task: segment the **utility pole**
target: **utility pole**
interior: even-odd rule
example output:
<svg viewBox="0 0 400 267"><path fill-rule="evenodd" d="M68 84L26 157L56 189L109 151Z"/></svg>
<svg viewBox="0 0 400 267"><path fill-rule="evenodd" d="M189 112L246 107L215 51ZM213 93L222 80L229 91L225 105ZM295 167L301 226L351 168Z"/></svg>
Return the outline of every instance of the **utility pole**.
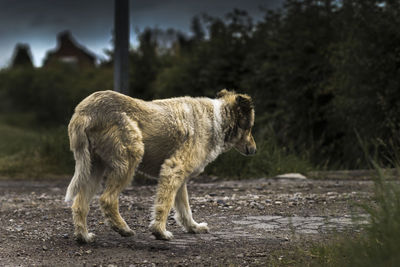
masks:
<svg viewBox="0 0 400 267"><path fill-rule="evenodd" d="M129 0L114 0L114 63L114 91L116 91L127 95L129 86Z"/></svg>

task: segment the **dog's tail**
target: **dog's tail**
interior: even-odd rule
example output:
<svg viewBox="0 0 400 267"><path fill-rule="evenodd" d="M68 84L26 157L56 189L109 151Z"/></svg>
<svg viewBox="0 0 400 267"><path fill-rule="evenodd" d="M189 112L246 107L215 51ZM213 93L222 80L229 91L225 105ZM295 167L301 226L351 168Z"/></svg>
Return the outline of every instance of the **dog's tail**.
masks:
<svg viewBox="0 0 400 267"><path fill-rule="evenodd" d="M73 177L68 187L65 198L66 202L72 201L76 194L88 184L90 178L91 164L91 157L89 149L89 141L85 131L89 125L90 121L90 118L82 115L74 114L68 127L68 130L70 142L70 148L72 152L73 150L75 161L75 172Z"/></svg>

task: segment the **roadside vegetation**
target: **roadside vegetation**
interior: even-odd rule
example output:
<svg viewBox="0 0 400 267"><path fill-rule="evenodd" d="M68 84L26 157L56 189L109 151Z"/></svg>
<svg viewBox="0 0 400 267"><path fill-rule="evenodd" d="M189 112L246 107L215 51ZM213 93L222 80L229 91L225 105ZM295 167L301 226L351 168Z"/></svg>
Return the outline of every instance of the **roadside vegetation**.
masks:
<svg viewBox="0 0 400 267"><path fill-rule="evenodd" d="M314 245L310 250L304 251L299 251L298 257L303 262L300 266L373 266L398 266L400 262L400 256L398 252L400 248L400 186L398 180L392 181L388 181L379 168L377 176L375 180L375 191L371 201L361 205L362 211L369 216L369 223L361 227L361 232L344 235L337 234L333 239L323 243ZM308 262L303 259L308 258Z"/></svg>
<svg viewBox="0 0 400 267"><path fill-rule="evenodd" d="M368 218L368 224L360 225L360 232L345 236L338 234L330 241L323 244L317 244L309 251L309 255L313 256L308 266L358 266L363 267L374 266L398 266L400 262L400 256L398 252L400 248L400 182L399 178L400 170L400 147L398 143L391 141L388 145L380 144L382 151L386 151L385 161L390 162L395 167L394 170L395 175L388 175L382 167L382 163L378 161L375 155L368 154L367 143L359 137L359 143L366 156L366 160L370 162L371 169L376 169L376 174L374 178L374 191L371 200L360 204L359 206L362 213L366 214ZM354 223L356 224L360 217L354 216ZM301 253L298 255L304 255L307 253Z"/></svg>
<svg viewBox="0 0 400 267"><path fill-rule="evenodd" d="M0 117L0 131L1 135L0 150L0 177L8 178L12 177L16 178L31 179L54 177L56 175L62 175L71 174L73 167L73 155L70 153L66 127L62 126L50 128L36 128L32 120L32 116L28 114L17 114L9 115Z"/></svg>
<svg viewBox="0 0 400 267"><path fill-rule="evenodd" d="M396 152L387 156L385 160L391 162L395 167L391 175L377 163L376 158L368 154L367 144L364 140L359 140L359 145L365 152L366 160L371 162L371 168L376 170L375 176L373 177L374 187L373 195L369 200L355 204L358 208L356 213L353 214L353 224L348 232L334 233L326 240L311 244L299 245L291 251L277 251L270 256L271 266L347 266L352 267L399 266L400 260L400 256L398 252L400 248L400 182L399 178L400 168L399 146L393 143L390 144L391 148L389 151L395 150Z"/></svg>

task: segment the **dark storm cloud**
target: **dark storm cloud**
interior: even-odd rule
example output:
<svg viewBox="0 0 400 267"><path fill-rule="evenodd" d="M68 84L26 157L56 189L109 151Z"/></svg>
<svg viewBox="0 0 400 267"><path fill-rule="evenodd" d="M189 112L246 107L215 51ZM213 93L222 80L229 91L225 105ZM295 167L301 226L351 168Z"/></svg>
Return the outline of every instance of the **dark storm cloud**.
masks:
<svg viewBox="0 0 400 267"><path fill-rule="evenodd" d="M71 0L67 1L63 0L36 0L32 1L22 0L15 1L5 0L0 0L0 9L1 27L12 27L18 31L20 30L25 32L30 30L43 29L65 28L72 27L90 34L90 28L95 28L97 22L106 25L112 23L112 11L113 5L112 1L85 1Z"/></svg>
<svg viewBox="0 0 400 267"><path fill-rule="evenodd" d="M101 56L103 48L110 47L111 36L113 21L113 10L114 0L85 1L81 0L0 0L0 67L4 66L10 58L15 44L21 42L30 44L34 57L36 65L40 65L46 51L55 47L56 43L56 34L61 31L69 29L79 42L83 44ZM205 13L215 16L221 16L237 8L246 10L254 17L260 17L262 13L259 8L275 8L280 6L284 0L267 1L257 0L153 0L130 0L132 34L135 28L142 29L146 27L174 28L183 31L189 31L190 21L193 16ZM133 35L131 43L136 39Z"/></svg>

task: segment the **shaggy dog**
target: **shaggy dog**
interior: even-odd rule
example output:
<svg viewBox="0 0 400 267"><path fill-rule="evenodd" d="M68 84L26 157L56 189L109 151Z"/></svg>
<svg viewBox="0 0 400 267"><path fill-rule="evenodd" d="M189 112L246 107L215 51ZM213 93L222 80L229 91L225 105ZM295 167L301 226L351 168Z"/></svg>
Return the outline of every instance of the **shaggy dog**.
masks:
<svg viewBox="0 0 400 267"><path fill-rule="evenodd" d="M80 242L92 242L95 235L88 232L86 222L90 201L104 180L105 188L100 198L100 206L108 224L122 236L129 236L134 234L120 214L118 200L119 194L131 181L136 170L159 178L150 231L159 239L169 240L173 237L171 232L166 230L166 221L172 207L176 210L176 220L190 233L203 233L208 232L207 224L194 222L189 204L186 183L189 178L199 175L209 163L216 159L218 155L234 147L242 154L247 155L256 153L256 145L251 133L254 122L254 110L252 99L247 95L225 90L218 92L217 99L184 97L159 100L148 102L110 91L102 91L94 93L82 101L76 108L68 127L70 146L76 162L74 175L68 187L65 200L69 201L73 200L72 212L75 229L74 236Z"/></svg>

